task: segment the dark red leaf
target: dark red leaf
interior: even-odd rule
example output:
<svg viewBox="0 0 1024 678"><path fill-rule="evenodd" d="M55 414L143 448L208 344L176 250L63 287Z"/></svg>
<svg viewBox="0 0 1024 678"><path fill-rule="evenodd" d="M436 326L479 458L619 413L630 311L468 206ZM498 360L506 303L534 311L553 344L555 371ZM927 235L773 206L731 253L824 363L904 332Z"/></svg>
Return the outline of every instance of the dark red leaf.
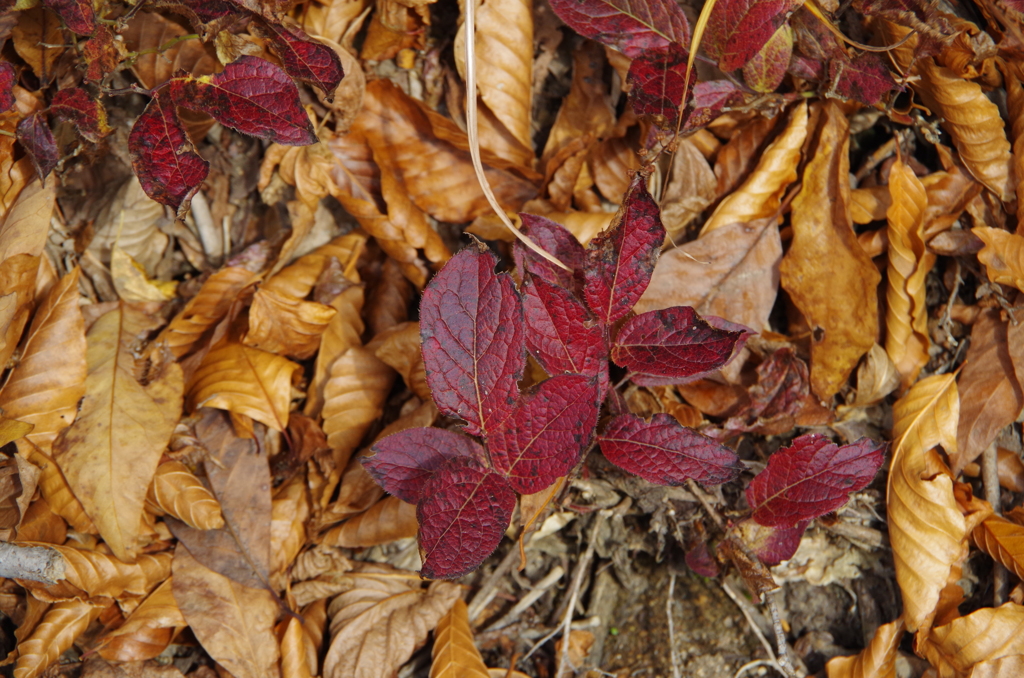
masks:
<svg viewBox="0 0 1024 678"><path fill-rule="evenodd" d="M581 279L586 260L585 250L573 234L559 224L544 217L524 213L520 213L523 233L527 235L542 248L573 270L566 271L538 255L517 240L513 246L514 261L520 272L528 272L553 284L561 286L576 294L582 290Z"/></svg>
<svg viewBox="0 0 1024 678"><path fill-rule="evenodd" d="M565 289L532 275L528 274L522 288L527 347L545 370L552 375L571 373L599 377L598 391L603 394L608 383L607 360L608 351L604 326L593 319L585 305Z"/></svg>
<svg viewBox="0 0 1024 678"><path fill-rule="evenodd" d="M790 11L799 3L792 0L718 0L713 8L702 43L709 54L718 60L721 70L728 72L741 68L745 63L758 53L787 18Z"/></svg>
<svg viewBox="0 0 1024 678"><path fill-rule="evenodd" d="M764 471L757 475L746 490L748 502L754 510L752 518L761 525L776 527L789 527L825 514L842 506L847 500L850 493L864 488L871 482L883 462L886 445L864 438L848 445L838 446L820 434L808 434L795 439L791 445L772 454Z"/></svg>
<svg viewBox="0 0 1024 678"><path fill-rule="evenodd" d="M621 206L610 227L591 240L586 250L587 260L584 293L587 303L600 320L609 325L626 315L639 299L649 284L666 232L661 222L659 208L647 190L644 176L638 172L633 178Z"/></svg>
<svg viewBox="0 0 1024 678"><path fill-rule="evenodd" d="M879 103L884 95L891 91L899 88L880 54L865 52L853 58L844 60L834 59L829 62L829 77L835 92L844 98L856 100L869 106Z"/></svg>
<svg viewBox="0 0 1024 678"><path fill-rule="evenodd" d="M113 130L107 125L106 112L102 105L81 88L71 88L58 91L54 96L50 108L51 112L60 118L73 124L80 135L87 140L96 143Z"/></svg>
<svg viewBox="0 0 1024 678"><path fill-rule="evenodd" d="M210 76L174 78L170 83L170 92L175 103L182 107L207 113L219 122L243 133L285 145L308 145L316 142L317 138L309 119L299 100L297 87L285 71L268 61L246 55L227 65L221 73Z"/></svg>
<svg viewBox="0 0 1024 678"><path fill-rule="evenodd" d="M717 562L711 554L708 548L707 543L703 541L699 541L694 547L688 550L685 555L684 559L688 567L697 574L706 577L713 578L718 576L720 572Z"/></svg>
<svg viewBox="0 0 1024 678"><path fill-rule="evenodd" d="M121 55L115 43L113 31L101 24L96 30L92 38L82 44L82 55L87 63L86 74L86 79L92 82L99 82L107 75L113 72L121 60Z"/></svg>
<svg viewBox="0 0 1024 678"><path fill-rule="evenodd" d="M299 30L293 30L270 21L258 20L252 24L259 34L269 39L271 48L280 59L285 70L290 76L319 88L328 102L333 101L335 91L344 75L340 60L335 50L326 45L315 41Z"/></svg>
<svg viewBox="0 0 1024 678"><path fill-rule="evenodd" d="M176 116L174 104L164 89L153 93L153 98L130 132L128 140L128 146L134 172L138 177L144 191L153 199L178 211L181 216L187 208L189 201L208 174L209 164L197 154Z"/></svg>
<svg viewBox="0 0 1024 678"><path fill-rule="evenodd" d="M690 132L706 126L720 114L725 106L730 105L742 99L744 95L739 88L728 80L713 80L704 82L698 82L693 88L692 96L683 126L682 132Z"/></svg>
<svg viewBox="0 0 1024 678"><path fill-rule="evenodd" d="M742 70L744 80L755 92L766 93L774 92L782 82L787 71L792 55L794 43L793 31L787 24L783 24L751 59L743 65Z"/></svg>
<svg viewBox="0 0 1024 678"><path fill-rule="evenodd" d="M758 557L764 565L773 566L791 558L797 551L803 534L810 521L802 521L792 527L769 527L758 524L753 520L748 518L738 522L734 529L736 534Z"/></svg>
<svg viewBox="0 0 1024 678"><path fill-rule="evenodd" d="M599 411L599 401L596 378L577 375L558 375L541 382L527 393L510 416L488 436L488 447L496 470L506 473L513 488L524 495L541 491L573 468L592 441Z"/></svg>
<svg viewBox="0 0 1024 678"><path fill-rule="evenodd" d="M806 418L807 414L825 410L810 392L809 367L789 347L779 349L757 367L758 383L749 389L750 401L740 412L726 421L723 427L726 431L759 432L769 435L778 435L791 430L798 424L798 417Z"/></svg>
<svg viewBox="0 0 1024 678"><path fill-rule="evenodd" d="M654 414L650 422L631 414L617 416L610 421L604 433L599 435L598 439L602 452L608 460L623 469L653 483L661 485L680 485L691 479L707 485L717 485L736 478L743 468L733 450L693 430L682 426L670 414Z"/></svg>
<svg viewBox="0 0 1024 678"><path fill-rule="evenodd" d="M719 329L708 323L690 307L674 307L655 311L651 311L628 319L622 326L612 346L611 357L615 363L642 375L649 375L656 378L648 381L662 383L666 379L679 381L698 378L719 369L729 362L736 353L737 345L745 336L745 332ZM648 382L639 376L633 380L638 384Z"/></svg>
<svg viewBox="0 0 1024 678"><path fill-rule="evenodd" d="M434 474L424 488L424 497L417 507L421 553L423 557L422 576L434 579L450 579L459 577L475 569L497 548L509 523L515 506L516 496L508 481L498 473L484 468L471 459L461 457L449 461Z"/></svg>
<svg viewBox="0 0 1024 678"><path fill-rule="evenodd" d="M5 61L0 61L0 113L5 112L14 106L15 100L13 92L13 87L17 80L17 73L12 64Z"/></svg>
<svg viewBox="0 0 1024 678"><path fill-rule="evenodd" d="M509 274L495 274L496 257L477 241L456 254L424 289L420 309L420 326L426 379L436 405L444 414L460 418L466 422L465 430L474 435L485 436L512 411L519 398L517 381L522 377L526 362L523 314L519 297Z"/></svg>
<svg viewBox="0 0 1024 678"><path fill-rule="evenodd" d="M17 126L16 131L17 139L29 154L40 178L45 179L57 164L58 158L58 150L53 136L45 117L39 113L34 113L20 122Z"/></svg>
<svg viewBox="0 0 1024 678"><path fill-rule="evenodd" d="M696 81L696 70L691 71L689 84L684 82L689 51L674 43L659 51L649 51L634 59L629 68L628 79L632 86L630 93L633 110L639 115L653 116L658 125L665 127L674 127L679 115L680 105L688 101L691 89Z"/></svg>
<svg viewBox="0 0 1024 678"><path fill-rule="evenodd" d="M43 5L58 14L63 20L69 29L80 35L89 35L95 30L96 24L95 13L91 0L43 0Z"/></svg>
<svg viewBox="0 0 1024 678"><path fill-rule="evenodd" d="M480 445L466 436L445 429L419 427L404 430L377 441L370 448L374 455L362 458L362 464L384 490L406 502L416 504L423 498L424 486L434 472L450 459L464 457L475 459L480 465L485 465L486 453Z"/></svg>
<svg viewBox="0 0 1024 678"><path fill-rule="evenodd" d="M645 52L664 48L670 43L689 44L690 36L689 24L679 4L673 0L552 0L551 7L561 19L579 34L607 45L632 58L640 56Z"/></svg>

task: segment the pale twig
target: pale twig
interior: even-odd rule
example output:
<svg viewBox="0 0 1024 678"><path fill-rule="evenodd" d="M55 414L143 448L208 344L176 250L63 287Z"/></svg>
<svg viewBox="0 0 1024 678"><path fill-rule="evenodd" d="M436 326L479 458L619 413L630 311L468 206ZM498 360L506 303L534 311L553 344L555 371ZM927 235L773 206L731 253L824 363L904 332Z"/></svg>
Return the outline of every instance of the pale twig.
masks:
<svg viewBox="0 0 1024 678"><path fill-rule="evenodd" d="M537 582L523 598L500 619L486 628L484 632L499 630L512 624L521 614L535 603L547 590L561 579L565 572L561 566L557 566L543 578Z"/></svg>
<svg viewBox="0 0 1024 678"><path fill-rule="evenodd" d="M466 120L470 154L480 186L491 207L507 228L527 247L550 262L567 271L571 271L570 268L539 246L524 234L514 225L496 199L483 169L478 134L476 72L475 39L475 22L476 0L466 0L465 5L465 36L466 53L465 57L466 89Z"/></svg>
<svg viewBox="0 0 1024 678"><path fill-rule="evenodd" d="M771 593L766 593L763 598L770 611L775 632L778 651L778 660L781 667L787 676L795 676L799 675L796 671L789 655L788 646L777 605L774 598Z"/></svg>
<svg viewBox="0 0 1024 678"><path fill-rule="evenodd" d="M668 626L670 645L670 657L671 661L673 678L681 678L680 670L678 665L677 658L674 628L673 609L675 581L676 581L676 573L670 573L669 588L666 603L666 609L668 620Z"/></svg>
<svg viewBox="0 0 1024 678"><path fill-rule="evenodd" d="M471 623L475 621L495 596L500 583L512 568L519 551L513 547L505 556L498 566L481 587L470 603L468 609L468 618Z"/></svg>
<svg viewBox="0 0 1024 678"><path fill-rule="evenodd" d="M725 593L729 596L741 611L747 621L750 628L762 645L769 657L772 664L777 664L777 659L774 650L762 631L739 596L725 581L721 581L720 584Z"/></svg>
<svg viewBox="0 0 1024 678"><path fill-rule="evenodd" d="M569 644L572 619L583 579L595 551L598 530L603 520L609 516L614 509L605 509L597 512L594 523L589 535L587 548L583 556L577 564L562 627L562 653L559 660L555 678L561 678L568 667Z"/></svg>

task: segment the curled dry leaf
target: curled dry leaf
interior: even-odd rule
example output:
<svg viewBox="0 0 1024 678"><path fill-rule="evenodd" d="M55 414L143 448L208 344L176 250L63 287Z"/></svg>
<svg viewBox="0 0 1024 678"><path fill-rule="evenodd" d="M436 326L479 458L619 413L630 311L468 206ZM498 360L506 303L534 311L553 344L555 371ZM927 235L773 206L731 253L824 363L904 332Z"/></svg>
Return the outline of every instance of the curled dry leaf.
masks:
<svg viewBox="0 0 1024 678"><path fill-rule="evenodd" d="M119 187L111 199L103 208L97 218L97 231L88 248L103 264L110 264L113 249L116 245L143 267L148 275L154 274L170 240L158 227L165 222L163 206L149 197L145 192L138 178L134 176Z"/></svg>
<svg viewBox="0 0 1024 678"><path fill-rule="evenodd" d="M305 409L306 415L315 417L319 415L324 401L323 388L329 379L334 362L351 348L362 346L361 337L365 329L361 314L364 304L364 291L362 287L352 286L343 290L337 295L329 303L337 312L328 324L322 337L314 368L314 374L309 387Z"/></svg>
<svg viewBox="0 0 1024 678"><path fill-rule="evenodd" d="M55 513L65 520L75 530L85 534L98 534L97 529L72 491L62 471L55 461L26 439L22 439L18 441L19 451L41 471L38 486L44 499Z"/></svg>
<svg viewBox="0 0 1024 678"><path fill-rule="evenodd" d="M306 632L299 617L289 617L285 623L285 629L280 641L281 665L281 678L312 678L316 671L316 652L312 656L312 665L307 650Z"/></svg>
<svg viewBox="0 0 1024 678"><path fill-rule="evenodd" d="M1024 655L1024 635L1020 632L1024 623L1024 607L1011 602L996 608L983 608L965 616L953 620L948 624L934 628L926 642L922 644L922 653L932 664L948 673L955 672L960 675L967 675L975 665L1020 655Z"/></svg>
<svg viewBox="0 0 1024 678"><path fill-rule="evenodd" d="M292 384L300 375L300 366L283 357L233 342L223 342L207 354L193 376L189 388L189 401L192 408L213 407L248 416L278 431L284 431L287 427Z"/></svg>
<svg viewBox="0 0 1024 678"><path fill-rule="evenodd" d="M717 180L708 162L691 140L683 139L676 150L672 162L671 177L660 202L661 218L671 242L676 243L683 237L686 227L704 211L716 197ZM626 187L617 196L620 200ZM629 176L625 171L620 174Z"/></svg>
<svg viewBox="0 0 1024 678"><path fill-rule="evenodd" d="M21 641L18 646L19 654L14 670L14 678L36 678L65 651L70 649L77 637L82 634L91 622L99 616L103 609L83 601L67 601L52 605L29 637Z"/></svg>
<svg viewBox="0 0 1024 678"><path fill-rule="evenodd" d="M573 54L573 74L569 92L563 101L550 132L541 157L542 166L549 179L567 158L566 151L577 154L587 146L587 140L608 135L615 126L616 118L614 107L610 104L610 97L601 75L606 65L604 52L598 43L586 41Z"/></svg>
<svg viewBox="0 0 1024 678"><path fill-rule="evenodd" d="M418 322L404 322L396 325L376 336L369 346L378 358L398 372L412 392L423 401L430 401L430 390L427 384L423 358L420 348L420 331Z"/></svg>
<svg viewBox="0 0 1024 678"><path fill-rule="evenodd" d="M468 610L465 602L461 598L456 600L450 611L439 620L435 633L430 678L488 678L489 674L479 651L475 646L468 618Z"/></svg>
<svg viewBox="0 0 1024 678"><path fill-rule="evenodd" d="M890 171L889 184L891 203L887 211L889 248L886 299L886 351L900 374L903 388L909 387L929 360L928 310L926 306L926 278L937 257L927 250L924 239L924 214L928 203L924 186L909 167L897 158Z"/></svg>
<svg viewBox="0 0 1024 678"><path fill-rule="evenodd" d="M983 521L972 532L971 536L974 542L979 548L1020 578L1024 575L1024 527L998 516L991 516Z"/></svg>
<svg viewBox="0 0 1024 678"><path fill-rule="evenodd" d="M124 304L98 318L87 334L88 375L85 382L85 395L76 421L54 446L54 455L69 484L114 554L123 560L133 560L146 493L159 462L181 413L183 378L181 367L173 362L155 363L142 382L138 348L143 337L157 326L154 320L132 307Z"/></svg>
<svg viewBox="0 0 1024 678"><path fill-rule="evenodd" d="M323 678L341 678L354 675L367 678L388 678L403 665L460 596L459 587L453 583L437 581L422 589L418 575L380 565L363 564L359 570L353 571L353 587L335 598L329 607L331 643L324 660Z"/></svg>
<svg viewBox="0 0 1024 678"><path fill-rule="evenodd" d="M299 553L306 541L306 531L305 526L310 514L310 504L304 474L297 474L277 490L272 502L270 530L270 574L283 573Z"/></svg>
<svg viewBox="0 0 1024 678"><path fill-rule="evenodd" d="M337 311L326 305L285 295L266 289L259 289L255 294L249 310L249 329L244 339L245 345L273 353L288 355L300 360L312 357L318 349L321 336Z"/></svg>
<svg viewBox="0 0 1024 678"><path fill-rule="evenodd" d="M849 215L849 124L837 103L829 102L822 107L822 127L814 156L806 166L801 190L792 204L793 243L780 265L781 283L806 318L811 329L811 380L813 392L821 399L831 398L847 380L862 355L870 349L878 333L877 292L880 274L857 240Z"/></svg>
<svg viewBox="0 0 1024 678"><path fill-rule="evenodd" d="M48 602L57 602L75 599L88 600L92 598L101 599L115 599L123 595L127 597L141 597L147 593L147 576L140 565L125 563L112 556L96 551L87 551L68 546L25 543L25 545L45 545L59 552L65 562L65 580L49 586L27 580L22 581L22 585L29 589L35 597ZM168 561L163 565L170 566ZM169 567L165 573L169 575Z"/></svg>
<svg viewBox="0 0 1024 678"><path fill-rule="evenodd" d="M992 282L1014 286L1018 289L1024 291L1024 235L1012 234L1000 229L985 227L976 227L970 231L985 243L985 247L978 253L978 259L985 265L988 276Z"/></svg>
<svg viewBox="0 0 1024 678"><path fill-rule="evenodd" d="M415 505L405 502L393 496L383 498L363 513L348 520L331 530L324 538L325 542L345 548L363 548L392 542L396 540L415 537L418 529Z"/></svg>
<svg viewBox="0 0 1024 678"><path fill-rule="evenodd" d="M139 661L154 658L164 651L177 633L188 624L174 600L172 588L174 579L169 577L157 588L136 608L122 625L97 640L98 654L109 661Z"/></svg>
<svg viewBox="0 0 1024 678"><path fill-rule="evenodd" d="M896 662L900 642L904 632L904 624L901 618L878 627L869 645L858 654L851 657L838 657L829 661L826 666L828 678L896 678Z"/></svg>
<svg viewBox="0 0 1024 678"><path fill-rule="evenodd" d="M932 448L940 444L949 452L955 452L960 403L954 375L947 374L925 378L913 386L893 407L893 452L887 490L888 520L897 580L903 594L906 628L912 632L930 627L940 595L949 577L951 567L966 555L967 525L954 497L952 476Z"/></svg>
<svg viewBox="0 0 1024 678"><path fill-rule="evenodd" d="M355 451L370 425L380 417L394 378L394 371L375 356L370 350L360 347L353 347L336 359L331 368L330 377L324 386L323 430L332 449L337 467L343 467L351 453Z"/></svg>
<svg viewBox="0 0 1024 678"><path fill-rule="evenodd" d="M795 108L785 129L775 141L768 145L755 168L746 181L721 202L701 229L701 236L734 222L745 222L775 216L780 206L783 195L788 186L797 179L797 169L808 130L808 108L805 102ZM846 119L838 112L835 116Z"/></svg>
<svg viewBox="0 0 1024 678"><path fill-rule="evenodd" d="M900 376L886 351L877 343L872 345L859 368L857 374L857 391L853 402L854 406L866 406L874 404L880 401L895 390L899 386Z"/></svg>
<svg viewBox="0 0 1024 678"><path fill-rule="evenodd" d="M193 473L182 462L170 461L162 464L157 468L147 498L147 507L158 509L157 514L165 513L199 530L218 529L225 525L219 502Z"/></svg>
<svg viewBox="0 0 1024 678"><path fill-rule="evenodd" d="M359 275L356 269L356 263L366 244L367 236L364 232L357 230L332 240L286 266L263 283L261 290L265 290L296 299L305 299L313 290L315 285L329 265L331 258L336 259L345 277L354 284L360 283Z"/></svg>

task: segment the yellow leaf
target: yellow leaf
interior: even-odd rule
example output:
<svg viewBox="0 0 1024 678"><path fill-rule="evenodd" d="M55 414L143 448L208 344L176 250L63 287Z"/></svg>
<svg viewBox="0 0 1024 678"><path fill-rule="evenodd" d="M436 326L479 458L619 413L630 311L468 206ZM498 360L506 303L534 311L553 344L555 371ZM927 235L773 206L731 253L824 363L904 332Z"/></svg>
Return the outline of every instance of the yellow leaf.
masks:
<svg viewBox="0 0 1024 678"><path fill-rule="evenodd" d="M306 301L270 290L261 288L255 294L249 310L249 329L243 341L246 345L276 354L288 355L300 360L312 357L319 347L322 334L337 311L330 307L316 302Z"/></svg>
<svg viewBox="0 0 1024 678"><path fill-rule="evenodd" d="M307 651L306 634L301 621L296 617L292 617L287 620L285 631L280 641L281 655L281 672L282 678L312 678L315 672L316 665L310 666Z"/></svg>
<svg viewBox="0 0 1024 678"><path fill-rule="evenodd" d="M1014 286L1019 290L1024 291L1024 235L1012 234L1000 229L985 227L974 227L971 232L978 237L986 244L978 254L978 258L986 267L988 277L992 282Z"/></svg>
<svg viewBox="0 0 1024 678"><path fill-rule="evenodd" d="M179 364L168 362L156 365L149 375L141 373L146 364L137 354L141 341L156 325L153 319L130 306L123 304L98 319L88 332L88 374L79 416L64 436L56 443L54 456L70 486L115 556L123 560L134 560L135 540L138 535L145 497L160 458L181 415L183 376Z"/></svg>
<svg viewBox="0 0 1024 678"><path fill-rule="evenodd" d="M122 300L133 303L156 302L164 302L173 298L176 294L177 282L173 281L164 282L151 280L142 266L138 263L118 245L114 244L111 250L110 270L115 289Z"/></svg>
<svg viewBox="0 0 1024 678"><path fill-rule="evenodd" d="M147 597L131 614L121 626L106 634L97 641L99 655L110 661L141 661L155 657L164 651L178 631L187 625L185 619L174 600L172 589L172 578L168 578Z"/></svg>
<svg viewBox="0 0 1024 678"><path fill-rule="evenodd" d="M1007 107L1010 115L1011 125L1013 159L1015 175L1017 179L1016 194L1018 205L1024 204L1024 159L1024 88L1021 83L1021 79L1024 75L1020 65L1012 62L1004 64L1004 71L1007 99Z"/></svg>
<svg viewBox="0 0 1024 678"><path fill-rule="evenodd" d="M324 387L323 428L333 452L336 466L343 467L351 453L355 451L371 424L382 415L384 405L394 379L394 371L367 349L360 347L353 347L335 360L331 368L330 377Z"/></svg>
<svg viewBox="0 0 1024 678"><path fill-rule="evenodd" d="M193 410L203 407L213 407L248 416L278 431L284 431L287 427L291 398L291 386L300 374L300 366L283 357L236 343L225 342L209 351L193 376L189 389L189 401Z"/></svg>
<svg viewBox="0 0 1024 678"><path fill-rule="evenodd" d="M366 511L347 520L324 535L324 543L345 548L360 548L389 543L399 539L415 537L418 530L415 505L409 504L400 500L396 497L388 496L377 502Z"/></svg>
<svg viewBox="0 0 1024 678"><path fill-rule="evenodd" d="M875 342L878 332L877 287L881 277L872 261L862 249L853 230L849 210L849 124L838 104L829 102L823 105L822 124L815 153L805 168L802 187L792 204L793 241L780 266L781 284L806 318L811 330L811 383L813 392L821 399L829 399L844 385L859 360Z"/></svg>
<svg viewBox="0 0 1024 678"><path fill-rule="evenodd" d="M271 557L270 568L271 574L284 572L292 563L306 542L306 533L305 526L310 514L310 506L305 481L305 474L300 473L295 475L277 490L272 501L270 532L271 543L270 550Z"/></svg>
<svg viewBox="0 0 1024 678"><path fill-rule="evenodd" d="M33 430L33 425L19 420L9 418L0 414L0 447L24 437Z"/></svg>
<svg viewBox="0 0 1024 678"><path fill-rule="evenodd" d="M926 643L922 644L923 654L934 666L941 667L947 665L964 676L978 663L994 661L1024 654L1024 606L1013 603L1007 603L997 608L983 608L933 629Z"/></svg>
<svg viewBox="0 0 1024 678"><path fill-rule="evenodd" d="M940 444L948 451L956 450L956 430L959 413L959 400L954 374L930 376L918 382L893 406L893 452L887 490L887 512L897 580L903 594L905 627L912 632L930 627L941 590L945 587L951 567L966 555L967 523L953 495L953 478L932 449Z"/></svg>
<svg viewBox="0 0 1024 678"><path fill-rule="evenodd" d="M488 671L480 653L475 646L468 619L468 611L465 603L461 598L456 600L451 610L439 620L435 633L430 678L488 678Z"/></svg>
<svg viewBox="0 0 1024 678"><path fill-rule="evenodd" d="M18 645L19 655L13 673L16 678L36 678L64 652L70 648L78 636L82 634L91 622L99 616L103 609L82 601L69 601L52 605L32 634Z"/></svg>
<svg viewBox="0 0 1024 678"><path fill-rule="evenodd" d="M158 513L166 513L193 527L203 530L218 529L224 526L224 520L219 502L205 486L185 465L174 460L161 464L156 471L147 498L148 505L159 509Z"/></svg>
<svg viewBox="0 0 1024 678"><path fill-rule="evenodd" d="M886 351L900 375L903 388L909 388L929 359L928 311L926 305L926 278L937 258L927 250L924 239L924 215L927 205L927 196L924 185L898 157L890 170L889 185L891 203L887 211L889 248L888 253L886 329Z"/></svg>
<svg viewBox="0 0 1024 678"><path fill-rule="evenodd" d="M905 630L902 618L877 628L874 636L868 646L857 655L850 657L838 657L830 660L826 666L828 678L896 678L896 662L900 641Z"/></svg>
<svg viewBox="0 0 1024 678"><path fill-rule="evenodd" d="M84 383L87 373L84 323L78 302L79 269L75 268L56 284L36 313L24 344L21 360L0 392L0 407L8 416L30 423L35 429L26 437L48 454L56 435L74 421L80 401L85 392Z"/></svg>

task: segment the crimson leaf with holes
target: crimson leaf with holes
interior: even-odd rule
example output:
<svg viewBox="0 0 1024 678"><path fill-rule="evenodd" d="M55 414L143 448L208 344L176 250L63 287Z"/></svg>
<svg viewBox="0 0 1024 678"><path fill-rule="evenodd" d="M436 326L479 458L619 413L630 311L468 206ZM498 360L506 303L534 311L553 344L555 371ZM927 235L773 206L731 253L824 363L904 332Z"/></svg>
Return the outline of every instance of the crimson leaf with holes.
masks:
<svg viewBox="0 0 1024 678"><path fill-rule="evenodd" d="M29 154L39 176L44 180L57 164L59 155L55 140L44 116L40 113L34 113L23 120L17 125L16 134L18 140Z"/></svg>
<svg viewBox="0 0 1024 678"><path fill-rule="evenodd" d="M79 134L88 141L98 143L101 139L112 131L107 124L106 112L102 105L88 94L85 90L76 87L58 91L54 96L49 110L59 118L72 123Z"/></svg>
<svg viewBox="0 0 1024 678"><path fill-rule="evenodd" d="M291 77L316 86L324 93L324 98L329 102L333 101L335 91L344 75L340 59L335 51L328 46L312 40L298 29L292 30L265 20L256 20L252 25L257 29L257 33L268 39L273 50L281 59L284 69Z"/></svg>

